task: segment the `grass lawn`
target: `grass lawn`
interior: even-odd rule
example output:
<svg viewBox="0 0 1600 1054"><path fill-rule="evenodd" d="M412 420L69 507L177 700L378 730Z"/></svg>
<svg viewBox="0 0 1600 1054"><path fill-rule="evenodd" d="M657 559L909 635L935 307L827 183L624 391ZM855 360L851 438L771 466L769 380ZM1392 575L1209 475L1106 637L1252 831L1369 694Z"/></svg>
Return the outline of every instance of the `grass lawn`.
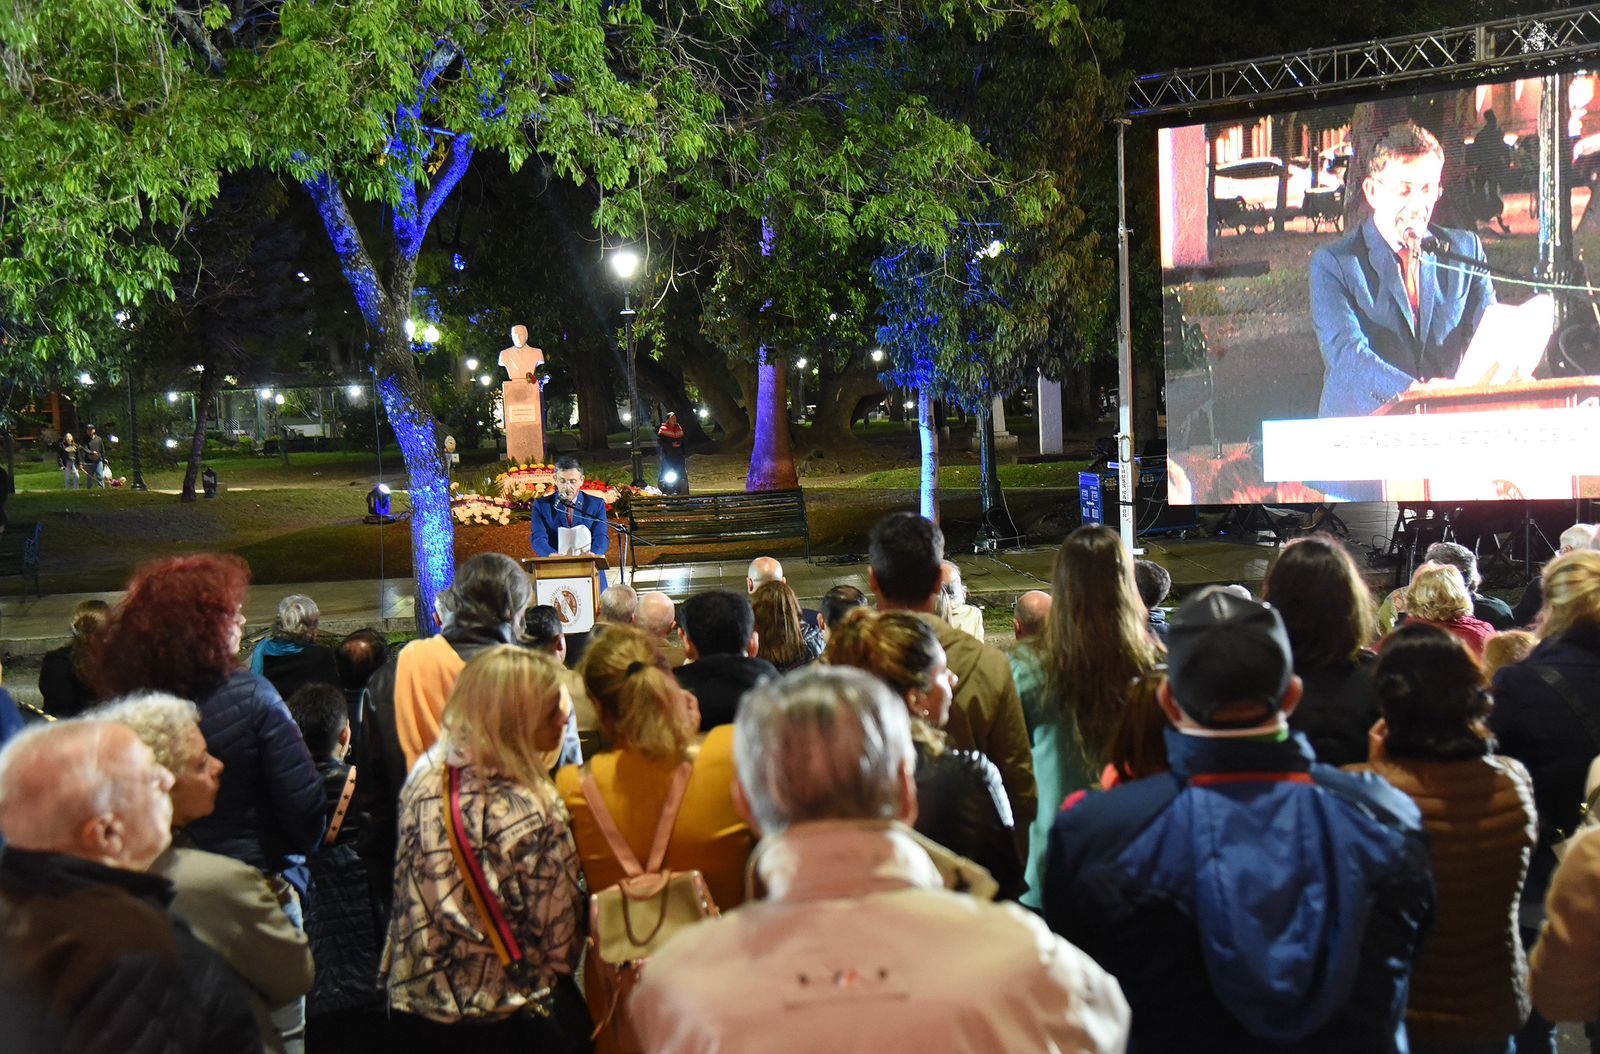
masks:
<svg viewBox="0 0 1600 1054"><path fill-rule="evenodd" d="M150 465L144 473L150 492L138 493L123 489L65 491L54 463L17 462L17 490L7 506L13 531L35 520L43 522L41 585L50 594L119 589L140 562L192 552L232 552L249 561L257 582L333 581L408 576L411 572L410 524L402 522L382 527L363 523L365 495L377 477L378 459L371 453L293 453L287 467L278 458L232 455L205 459L222 477L220 498L185 504L176 499L184 465L178 462ZM917 507L915 436L890 422L874 422L873 439L839 453L840 473L804 478L814 555L863 554L870 525L890 511ZM1075 523L1075 510L1065 506L1081 462L1000 466L1008 507L1023 528L1047 537ZM970 546L979 524L978 466L948 462L943 469L942 521L952 552ZM742 490L750 456L747 449L707 449L689 457L697 491ZM526 521L503 527L455 527L457 561L483 551L528 555ZM452 474L464 490L474 490L499 461L493 451L463 451L463 464ZM620 447L583 458L591 478L628 479L628 454ZM382 453L383 479L398 490L405 488L403 465L397 449ZM0 579L0 593L15 595L23 590L20 578ZM125 476L129 467L120 450L112 451L114 471ZM800 541L771 548L781 556L800 552ZM749 555L750 546L740 544L714 555ZM395 513L410 510L404 494L396 494ZM663 553L674 560L713 554ZM648 475L656 469L653 450L644 464ZM641 549L641 563L658 554Z"/></svg>
<svg viewBox="0 0 1600 1054"><path fill-rule="evenodd" d="M224 487L275 488L360 487L363 494L378 476L379 461L372 452L294 452L287 466L276 456L235 455L205 458L203 464L214 468ZM18 461L16 487L18 491L63 491L61 474L52 459L41 463ZM180 490L187 465L182 462L146 464L142 470L146 485L155 490ZM456 472L457 479L479 478L498 461L493 451L463 451L463 464ZM382 478L392 482L405 474L399 449L388 448L382 454ZM115 449L112 454L113 471L119 476L128 476L131 469L128 459Z"/></svg>
<svg viewBox="0 0 1600 1054"><path fill-rule="evenodd" d="M997 467L1001 486L1037 489L1048 488L1075 488L1078 483L1078 472L1088 469L1087 461L1062 461L1040 464L1003 464ZM868 489L919 488L921 475L920 465L869 473L850 482L841 482L835 485L843 489ZM977 489L980 483L980 467L976 465L941 465L940 484L942 488L959 489Z"/></svg>

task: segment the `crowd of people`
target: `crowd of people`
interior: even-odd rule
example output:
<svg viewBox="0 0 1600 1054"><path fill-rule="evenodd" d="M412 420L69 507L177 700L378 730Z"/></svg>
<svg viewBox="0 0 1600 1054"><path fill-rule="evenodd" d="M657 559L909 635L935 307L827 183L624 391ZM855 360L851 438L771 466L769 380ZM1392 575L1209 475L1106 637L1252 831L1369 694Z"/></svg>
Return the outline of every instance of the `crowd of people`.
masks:
<svg viewBox="0 0 1600 1054"><path fill-rule="evenodd" d="M1443 542L1381 607L1340 541L1316 534L1284 545L1260 590L1210 586L1166 608L1172 577L1101 526L1079 528L1059 546L1050 587L1016 597L1010 651L988 644L936 523L896 512L870 532L868 590L840 584L807 609L770 556L751 562L744 591L706 590L684 600L614 584L602 594L593 630L569 636L511 557L474 556L435 602L436 633L396 647L371 629L324 642L314 599L285 596L268 635L245 649L247 566L235 557L188 555L141 568L118 604L80 603L68 645L47 655L40 682L50 720L13 730L0 755L0 1006L8 1051L60 1051L795 1051L838 1050L1554 1052L1554 1022L1600 1018L1600 837L1588 817L1600 796L1600 546L1593 526L1575 525L1536 583L1531 611L1483 595L1472 551Z"/></svg>

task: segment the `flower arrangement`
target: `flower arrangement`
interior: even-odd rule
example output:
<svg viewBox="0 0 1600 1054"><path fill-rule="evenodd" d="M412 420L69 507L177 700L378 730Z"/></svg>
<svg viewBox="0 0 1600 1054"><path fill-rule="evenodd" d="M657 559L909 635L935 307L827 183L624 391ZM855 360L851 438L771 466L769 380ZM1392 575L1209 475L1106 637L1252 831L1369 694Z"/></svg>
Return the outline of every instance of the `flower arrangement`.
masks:
<svg viewBox="0 0 1600 1054"><path fill-rule="evenodd" d="M451 514L456 521L464 525L507 525L511 522L514 510L512 503L502 500L475 494L460 494L452 497L451 504Z"/></svg>
<svg viewBox="0 0 1600 1054"><path fill-rule="evenodd" d="M533 501L555 492L554 477L555 470L551 464L530 464L519 466L513 464L485 482L487 488L497 489L502 499L523 510L530 508ZM635 489L615 486L603 479L588 479L583 485L582 492L601 497L609 510L615 506L623 492Z"/></svg>

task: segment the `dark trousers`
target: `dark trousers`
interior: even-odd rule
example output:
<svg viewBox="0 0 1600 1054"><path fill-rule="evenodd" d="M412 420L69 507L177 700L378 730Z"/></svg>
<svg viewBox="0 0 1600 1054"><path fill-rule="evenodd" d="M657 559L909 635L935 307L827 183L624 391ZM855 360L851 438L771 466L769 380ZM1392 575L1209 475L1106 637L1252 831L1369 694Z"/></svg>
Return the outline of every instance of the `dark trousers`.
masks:
<svg viewBox="0 0 1600 1054"><path fill-rule="evenodd" d="M394 1054L438 1054L445 1051L469 1051L473 1054L589 1054L591 1025L587 1007L575 983L568 978L556 986L550 1017L528 1013L481 1022L465 1021L445 1025L414 1015L398 1012L391 1014L389 1034Z"/></svg>

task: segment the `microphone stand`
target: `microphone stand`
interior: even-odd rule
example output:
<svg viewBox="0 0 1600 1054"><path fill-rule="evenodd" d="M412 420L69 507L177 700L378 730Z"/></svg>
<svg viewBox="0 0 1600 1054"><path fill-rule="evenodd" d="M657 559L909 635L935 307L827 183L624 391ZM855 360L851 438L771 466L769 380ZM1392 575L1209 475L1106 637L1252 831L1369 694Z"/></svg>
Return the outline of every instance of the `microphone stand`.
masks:
<svg viewBox="0 0 1600 1054"><path fill-rule="evenodd" d="M654 547L659 544L640 535L630 526L608 517L605 522L610 529L614 529L622 537L624 551L620 569L623 579L623 584L631 585L637 570L636 561L632 566L630 574L630 563L635 555L633 547L637 544ZM598 518L584 512L573 503L558 498L555 508L569 510L576 516L588 521L592 525L597 525L601 522Z"/></svg>
<svg viewBox="0 0 1600 1054"><path fill-rule="evenodd" d="M1441 260L1473 268L1489 276L1506 279L1542 292L1583 296L1592 304L1600 302L1600 291L1585 280L1583 290L1573 288L1571 284L1552 279L1541 279L1535 276L1522 274L1488 264L1485 260L1458 253L1446 247L1442 239L1431 235L1421 239L1419 245L1421 251Z"/></svg>
<svg viewBox="0 0 1600 1054"><path fill-rule="evenodd" d="M1508 279L1542 288L1544 283L1532 276L1521 274L1496 267L1479 258L1457 253L1447 247L1441 239L1431 235L1420 239L1420 248L1423 252L1443 260L1474 268L1488 275Z"/></svg>

